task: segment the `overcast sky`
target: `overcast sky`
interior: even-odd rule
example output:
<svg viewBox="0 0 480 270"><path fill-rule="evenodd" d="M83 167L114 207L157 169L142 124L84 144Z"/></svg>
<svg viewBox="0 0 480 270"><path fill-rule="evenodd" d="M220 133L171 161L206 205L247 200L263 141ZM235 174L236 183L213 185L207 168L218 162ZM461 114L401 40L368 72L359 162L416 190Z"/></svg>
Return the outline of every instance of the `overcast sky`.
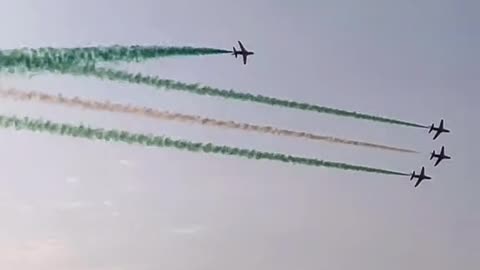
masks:
<svg viewBox="0 0 480 270"><path fill-rule="evenodd" d="M480 2L464 0L384 1L377 0L353 1L287 1L245 0L240 1L70 0L2 0L0 23L0 48L59 46L65 47L120 44L147 44L204 46L229 49L240 39L247 48L256 51L246 66L230 55L160 59L142 64L120 65L122 69L188 82L284 98L406 120L428 125L443 118L451 131L433 142L426 130L349 119L182 93L158 91L153 88L71 76L45 75L32 77L1 75L1 86L146 106L180 112L376 142L417 149L421 154L404 154L168 122L162 122L125 115L68 109L58 106L1 100L0 114L47 118L51 120L166 135L176 138L257 149L409 172L424 166L433 179L414 189L408 178L251 160L48 135L26 131L0 130L0 229L0 268L16 270L70 269L75 270L197 270L382 269L476 269L480 263L478 253L480 240L479 181L474 169L479 161L478 129L480 72ZM428 158L433 149L438 151L443 144L453 158L434 168Z"/></svg>

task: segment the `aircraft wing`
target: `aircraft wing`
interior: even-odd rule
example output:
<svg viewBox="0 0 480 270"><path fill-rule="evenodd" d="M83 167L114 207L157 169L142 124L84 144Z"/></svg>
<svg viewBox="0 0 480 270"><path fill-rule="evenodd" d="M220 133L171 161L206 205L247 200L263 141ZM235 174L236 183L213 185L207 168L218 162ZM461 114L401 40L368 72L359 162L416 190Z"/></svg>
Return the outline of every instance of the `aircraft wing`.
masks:
<svg viewBox="0 0 480 270"><path fill-rule="evenodd" d="M247 60L247 55L243 55L243 62L246 66Z"/></svg>
<svg viewBox="0 0 480 270"><path fill-rule="evenodd" d="M240 41L238 41L240 48L242 51L246 51L243 45Z"/></svg>
<svg viewBox="0 0 480 270"><path fill-rule="evenodd" d="M442 159L443 158L438 158L434 165L435 166L437 166L440 162Z"/></svg>
<svg viewBox="0 0 480 270"><path fill-rule="evenodd" d="M420 179L418 180L417 181L415 185L415 188L423 181Z"/></svg>
<svg viewBox="0 0 480 270"><path fill-rule="evenodd" d="M434 140L440 135L441 131L442 130L437 130L435 136L434 134L433 140Z"/></svg>

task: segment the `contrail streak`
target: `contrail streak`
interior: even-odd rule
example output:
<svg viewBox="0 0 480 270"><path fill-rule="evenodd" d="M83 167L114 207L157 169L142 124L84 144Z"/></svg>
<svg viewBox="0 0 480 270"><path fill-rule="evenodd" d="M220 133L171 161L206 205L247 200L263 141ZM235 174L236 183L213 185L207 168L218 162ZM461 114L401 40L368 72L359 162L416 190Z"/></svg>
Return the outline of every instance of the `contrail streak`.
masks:
<svg viewBox="0 0 480 270"><path fill-rule="evenodd" d="M179 47L147 46L141 46L137 45L131 46L126 46L114 45L112 46L78 47L76 48L53 48L49 47L43 48L25 48L9 50L4 50L0 51L0 58L9 59L10 63L21 62L30 62L30 65L40 65L44 62L53 61L67 65L74 65L89 62L117 62L121 61L130 62L138 62L161 57L182 56L192 56L222 54L231 52L227 50L211 48Z"/></svg>
<svg viewBox="0 0 480 270"><path fill-rule="evenodd" d="M160 120L168 120L225 128L282 136L301 138L355 146L359 146L377 149L408 153L419 153L413 150L384 145L345 139L308 133L276 128L269 126L263 126L231 121L225 121L193 115L183 114L157 110L150 108L96 101L77 98L67 98L60 95L51 95L35 91L25 92L14 89L10 89L6 90L0 89L0 97L26 101L39 101L50 104L58 104L73 107L79 107L85 109L133 114Z"/></svg>
<svg viewBox="0 0 480 270"><path fill-rule="evenodd" d="M405 176L410 174L369 167L348 164L294 156L277 153L260 151L233 147L216 145L209 143L198 143L185 140L178 140L163 136L157 136L146 134L135 133L119 130L109 130L94 128L82 125L75 125L63 123L57 123L40 119L31 119L27 117L21 118L14 116L10 116L0 115L0 128L14 128L17 130L25 130L51 133L49 134L84 138L92 140L99 140L120 142L155 147L164 147L193 152L198 152L209 153L240 157L259 160L261 159L301 165L332 168L383 174L390 175L398 175Z"/></svg>

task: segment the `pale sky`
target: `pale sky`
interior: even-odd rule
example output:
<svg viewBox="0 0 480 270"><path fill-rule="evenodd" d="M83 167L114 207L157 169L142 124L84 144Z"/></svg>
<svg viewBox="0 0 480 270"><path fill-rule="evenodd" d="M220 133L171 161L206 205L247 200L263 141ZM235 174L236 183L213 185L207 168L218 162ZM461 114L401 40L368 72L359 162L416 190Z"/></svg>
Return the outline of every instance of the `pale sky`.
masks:
<svg viewBox="0 0 480 270"><path fill-rule="evenodd" d="M479 162L478 130L480 72L480 2L447 0L401 1L286 1L246 0L242 1L66 0L3 0L0 19L0 48L56 46L68 47L118 44L200 46L230 49L240 38L247 48L256 51L246 66L230 55L160 59L142 64L122 65L118 68L182 81L306 102L406 120L428 125L443 118L451 132L434 141L425 130L350 119L175 92L159 91L153 88L72 76L46 75L32 77L1 75L0 86L153 107L159 109L331 135L417 149L421 154L404 154L168 122L163 122L126 115L69 109L59 106L1 100L0 114L41 117L51 120L165 135L177 138L271 151L408 172L424 166L433 179L414 189L408 178L251 160L48 135L26 131L0 130L0 212L2 216L0 235L0 269L144 270L163 269L187 270L260 269L264 270L317 269L477 269L479 264L480 218L477 175L472 168ZM443 146L453 158L434 168L428 153Z"/></svg>

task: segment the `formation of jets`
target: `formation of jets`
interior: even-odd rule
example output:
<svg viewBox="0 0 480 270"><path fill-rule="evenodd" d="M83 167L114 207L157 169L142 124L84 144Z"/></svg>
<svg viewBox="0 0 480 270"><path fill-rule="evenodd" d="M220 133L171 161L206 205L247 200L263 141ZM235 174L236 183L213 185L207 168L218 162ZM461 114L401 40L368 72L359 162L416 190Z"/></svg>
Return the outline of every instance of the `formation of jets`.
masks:
<svg viewBox="0 0 480 270"><path fill-rule="evenodd" d="M451 159L451 157L445 154L445 148L443 145L438 155L435 151L435 150L432 151L430 156L430 160L436 159L434 166L435 168L442 160L447 159ZM451 131L449 130L444 128L444 121L442 118L438 127L437 126L436 128L434 124L431 125L429 129L429 133L435 132L433 139L434 140L436 140L441 133L448 133ZM433 179L429 176L425 174L425 169L426 168L422 167L419 175L418 173L418 176L414 170L411 175L410 180L411 182L414 178L418 179L416 183L415 182L415 187L419 186L420 183L424 180L429 180Z"/></svg>
<svg viewBox="0 0 480 270"><path fill-rule="evenodd" d="M238 43L240 48L238 51L234 46L232 53L236 59L240 55L242 56L244 65L248 64L247 63L247 57L255 53L252 51L248 51L244 46L240 40ZM433 122L429 129L429 134L435 131L433 138L435 141L439 136L440 134L444 133L448 133L451 131L444 127L444 121L442 118L437 128ZM435 168L442 160L447 159L451 159L451 157L445 154L445 148L443 145L438 155L435 150L431 152L430 160L436 158L434 165ZM422 181L427 180L431 180L432 178L424 173L426 168L422 167L420 173L418 176L414 170L411 175L410 180L411 182L414 178L418 179L414 187L418 187Z"/></svg>

